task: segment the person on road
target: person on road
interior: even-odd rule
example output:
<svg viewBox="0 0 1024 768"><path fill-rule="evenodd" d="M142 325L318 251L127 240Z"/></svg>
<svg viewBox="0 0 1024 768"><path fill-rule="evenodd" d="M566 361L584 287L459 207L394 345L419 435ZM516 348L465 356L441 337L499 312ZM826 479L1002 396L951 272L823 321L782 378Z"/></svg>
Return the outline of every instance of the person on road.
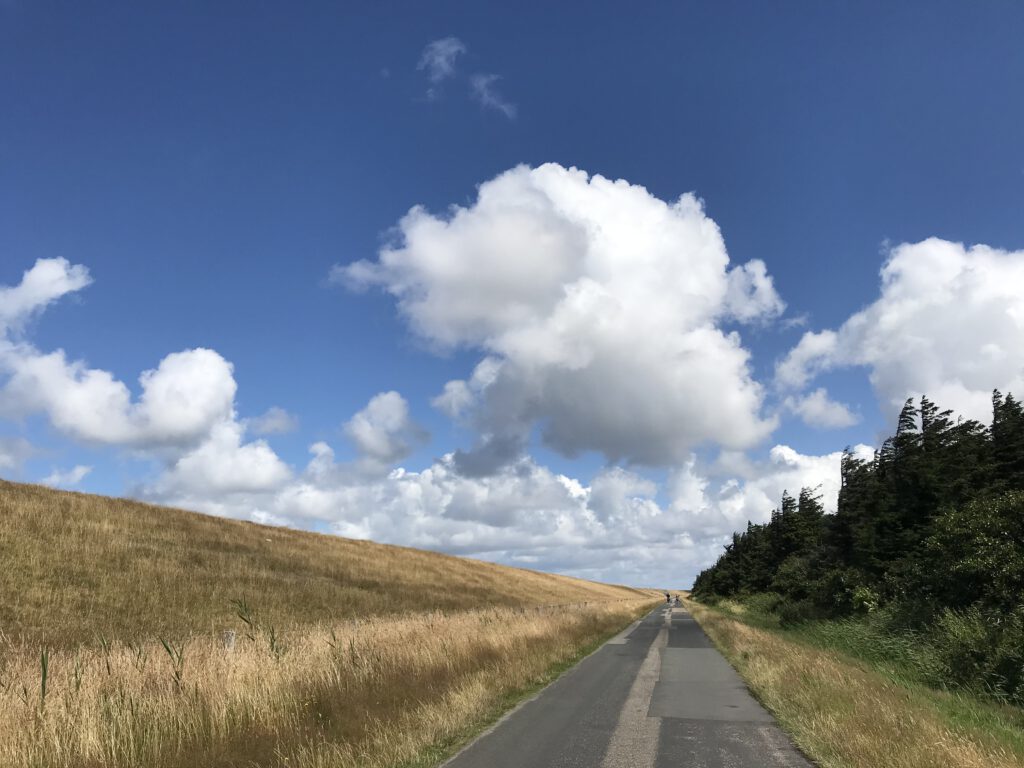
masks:
<svg viewBox="0 0 1024 768"><path fill-rule="evenodd" d="M666 603L671 603L671 597L669 593L667 592L665 593L666 599Z"/></svg>

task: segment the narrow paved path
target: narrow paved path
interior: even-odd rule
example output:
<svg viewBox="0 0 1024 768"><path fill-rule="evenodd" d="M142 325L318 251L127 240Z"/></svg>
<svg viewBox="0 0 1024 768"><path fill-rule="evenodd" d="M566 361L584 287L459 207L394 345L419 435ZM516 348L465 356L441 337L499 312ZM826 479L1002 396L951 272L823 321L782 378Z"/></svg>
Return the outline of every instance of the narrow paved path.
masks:
<svg viewBox="0 0 1024 768"><path fill-rule="evenodd" d="M446 768L810 768L811 764L797 752L769 714L750 695L739 678L684 608L658 608L513 712L447 763Z"/></svg>

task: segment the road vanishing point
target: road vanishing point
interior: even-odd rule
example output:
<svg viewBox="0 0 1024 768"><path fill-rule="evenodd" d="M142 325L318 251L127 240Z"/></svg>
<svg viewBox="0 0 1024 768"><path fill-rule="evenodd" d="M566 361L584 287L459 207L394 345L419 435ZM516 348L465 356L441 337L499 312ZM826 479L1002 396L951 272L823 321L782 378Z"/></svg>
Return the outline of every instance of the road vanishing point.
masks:
<svg viewBox="0 0 1024 768"><path fill-rule="evenodd" d="M448 768L813 768L779 728L770 714L750 695L742 680L714 647L694 619L683 608L663 606L628 628L532 699L526 701L443 765Z"/></svg>

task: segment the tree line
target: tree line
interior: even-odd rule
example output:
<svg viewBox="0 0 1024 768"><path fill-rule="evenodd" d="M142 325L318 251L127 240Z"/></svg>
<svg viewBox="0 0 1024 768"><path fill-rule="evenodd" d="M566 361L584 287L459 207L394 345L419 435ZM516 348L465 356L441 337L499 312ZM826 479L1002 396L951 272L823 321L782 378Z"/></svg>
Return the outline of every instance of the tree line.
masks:
<svg viewBox="0 0 1024 768"><path fill-rule="evenodd" d="M1012 395L994 391L992 426L956 417L925 397L905 401L894 433L868 461L857 457L847 447L841 459L841 487L835 514L826 514L818 490L803 488L795 498L786 492L767 524L748 523L746 531L735 534L716 563L698 575L692 590L702 600L767 593L777 597L773 605L785 625L812 619L829 619L886 610L890 619L911 631L931 632L937 625L958 623L957 633L974 633L965 643L976 646L973 675L985 677L986 685L1024 700L1024 406Z"/></svg>

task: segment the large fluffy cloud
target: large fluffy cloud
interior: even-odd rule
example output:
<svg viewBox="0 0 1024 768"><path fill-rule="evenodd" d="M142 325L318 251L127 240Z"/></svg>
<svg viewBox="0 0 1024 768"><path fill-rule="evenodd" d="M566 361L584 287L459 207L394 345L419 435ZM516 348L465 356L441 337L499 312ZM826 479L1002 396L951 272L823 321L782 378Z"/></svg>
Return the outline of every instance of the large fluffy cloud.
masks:
<svg viewBox="0 0 1024 768"><path fill-rule="evenodd" d="M531 429L540 424L546 443L569 457L594 449L611 460L666 466L685 460L695 445L710 442L732 448L747 448L767 436L775 424L761 414L762 389L749 372L749 354L727 323L764 321L778 315L784 308L761 261L731 268L721 233L692 194L667 203L641 187L550 164L537 168L517 167L481 185L476 202L438 217L417 206L400 221L398 241L381 251L378 259L336 268L332 276L352 287L380 286L396 297L401 312L418 335L439 348L479 349L485 356L469 380L450 382L437 402L445 411L462 413L481 434L474 456L463 456L463 464L480 475L514 461Z"/></svg>
<svg viewBox="0 0 1024 768"><path fill-rule="evenodd" d="M893 248L881 272L881 294L872 304L848 318L839 329L807 333L777 366L776 377L782 387L802 388L820 372L846 366L864 366L887 414L894 415L907 397L925 394L944 407L954 408L960 414L988 422L991 416L991 392L994 387L1024 394L1024 251L1011 252L980 245L970 247L934 238Z"/></svg>

